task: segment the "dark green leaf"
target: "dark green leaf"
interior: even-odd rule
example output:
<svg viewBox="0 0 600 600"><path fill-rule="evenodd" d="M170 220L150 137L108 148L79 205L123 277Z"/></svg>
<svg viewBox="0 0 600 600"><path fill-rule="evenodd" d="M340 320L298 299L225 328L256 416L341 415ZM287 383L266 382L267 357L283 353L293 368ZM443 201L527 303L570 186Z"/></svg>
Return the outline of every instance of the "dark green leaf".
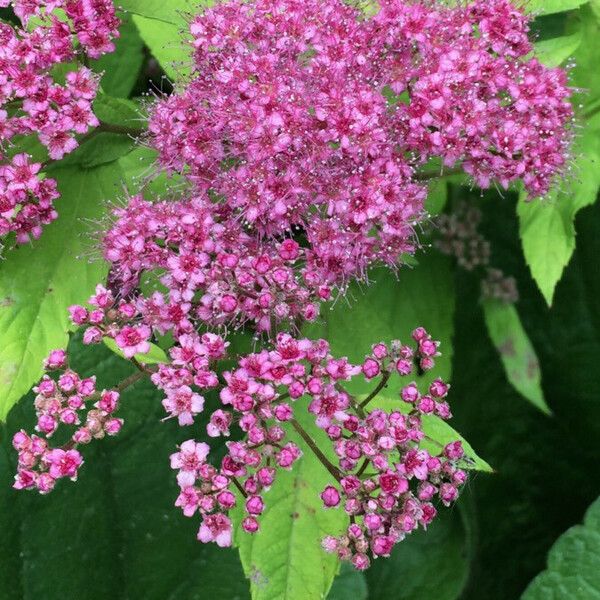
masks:
<svg viewBox="0 0 600 600"><path fill-rule="evenodd" d="M397 545L389 559L377 559L366 573L369 590L369 600L456 600L465 586L470 567L471 543L465 526L463 512L459 509L452 510L441 508L440 513L427 531L419 530Z"/></svg>
<svg viewBox="0 0 600 600"><path fill-rule="evenodd" d="M115 52L105 55L93 63L93 71L103 73L101 84L102 90L110 96L127 98L135 85L144 60L143 48L144 44L131 17L126 15L122 20L121 26L119 27L120 35L115 44L116 48Z"/></svg>
<svg viewBox="0 0 600 600"><path fill-rule="evenodd" d="M335 579L331 589L326 600L367 600L368 594L367 584L365 576L362 572L357 571L350 563L344 562L341 567L339 575Z"/></svg>
<svg viewBox="0 0 600 600"><path fill-rule="evenodd" d="M126 422L119 436L96 441L82 449L85 460L78 482L62 481L49 496L14 491L9 488L14 466L14 453L9 447L12 432L24 426L31 427L32 397L28 396L11 414L9 424L1 429L2 441L0 456L0 556L0 588L6 600L107 600L245 600L250 597L236 551L202 544L196 540L199 517L186 519L173 504L178 492L174 473L169 466L169 456L183 440L197 436L203 426L180 428L175 420L161 421L165 413L160 403L161 396L149 382L140 382L123 394L119 412ZM113 386L129 374L131 367L102 346L83 348L73 346L73 367L84 375L97 374L100 388Z"/></svg>
<svg viewBox="0 0 600 600"><path fill-rule="evenodd" d="M550 551L548 558L548 569L535 578L522 596L522 600L600 600L600 498L590 506L585 516L583 525L574 526L559 538Z"/></svg>

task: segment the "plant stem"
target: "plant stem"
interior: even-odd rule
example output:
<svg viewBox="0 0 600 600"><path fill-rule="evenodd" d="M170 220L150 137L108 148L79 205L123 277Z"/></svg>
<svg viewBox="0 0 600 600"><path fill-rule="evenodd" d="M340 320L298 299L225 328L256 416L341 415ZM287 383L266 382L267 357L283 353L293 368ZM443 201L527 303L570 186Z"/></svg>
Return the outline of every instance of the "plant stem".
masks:
<svg viewBox="0 0 600 600"><path fill-rule="evenodd" d="M239 482L236 477L233 477L231 478L234 484L240 492L244 498L247 498L247 494Z"/></svg>
<svg viewBox="0 0 600 600"><path fill-rule="evenodd" d="M101 133L103 132L120 134L127 135L134 137L140 137L145 131L145 129L112 124L101 121L99 125L95 130L96 132Z"/></svg>
<svg viewBox="0 0 600 600"><path fill-rule="evenodd" d="M463 169L460 167L456 167L458 168L449 169L445 171L440 170L432 171L415 172L414 178L421 181L440 178L455 175L465 174Z"/></svg>
<svg viewBox="0 0 600 600"><path fill-rule="evenodd" d="M369 459L365 459L359 470L356 474L357 477L360 477L364 472L369 464Z"/></svg>
<svg viewBox="0 0 600 600"><path fill-rule="evenodd" d="M143 378L147 374L144 372L137 372L134 373L117 385L117 391L120 393Z"/></svg>
<svg viewBox="0 0 600 600"><path fill-rule="evenodd" d="M303 439L312 451L333 477L339 482L342 477L338 468L332 464L318 447L315 442L307 432L303 428L295 418L291 420L291 424Z"/></svg>
<svg viewBox="0 0 600 600"><path fill-rule="evenodd" d="M385 387L392 373L385 371L377 387L373 391L360 405L361 408L364 408L372 399L378 395L381 390Z"/></svg>

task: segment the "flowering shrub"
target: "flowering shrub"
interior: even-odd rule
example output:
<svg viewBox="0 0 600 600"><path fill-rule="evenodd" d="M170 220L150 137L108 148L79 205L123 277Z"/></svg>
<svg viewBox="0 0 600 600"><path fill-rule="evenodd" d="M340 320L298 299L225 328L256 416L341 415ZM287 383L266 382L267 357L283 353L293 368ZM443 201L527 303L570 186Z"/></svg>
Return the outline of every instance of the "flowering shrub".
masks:
<svg viewBox="0 0 600 600"><path fill-rule="evenodd" d="M119 435L129 424L123 414L123 392L142 378L159 392L162 418L186 428L185 441L174 443L170 461L179 490L174 502L187 518L199 514L198 540L222 546L243 545L236 533L260 536L274 507L267 492L310 460L329 478L312 496L307 512L337 513L341 519L318 527L325 561L348 561L361 572L416 530L427 530L441 508L454 504L470 470L486 465L446 422L451 418L448 375L432 377L440 345L419 323L428 321L427 305L438 293L437 283L413 292L420 306L410 342L378 341L363 360L354 360L334 342L336 332L307 333L307 324L327 321L325 307L372 281L375 266L397 273L421 249L431 216L426 207L431 180L455 174L481 189L520 187L531 206L551 193L572 159L574 113L566 70L541 64L528 37L531 18L507 0L480 0L452 7L432 2L381 1L373 12L339 0L227 0L189 18L189 74L149 104L145 141L152 165L139 174L117 140L104 155L89 159L83 168L98 171L114 161L125 175L125 199L109 206L99 246L108 271L86 304L81 293L62 303L85 346L107 345L137 369L133 376L105 387L77 368L64 349L54 349L44 361L44 374L34 389L35 433L20 428L11 439L18 456L14 488L49 493L63 477L76 480L91 441ZM5 150L0 171L0 236L14 231L18 243L41 237L42 226L56 219L57 181L43 176L47 165L20 151L21 136L36 135L54 162L101 133L130 134L130 128L105 128L91 108L101 79L87 67L87 60L114 51L120 21L110 0L0 1L0 7L11 7L22 26L0 24L0 136ZM522 394L545 411L536 356L516 314L517 281L491 266L491 244L478 230L482 212L471 205L458 205L437 219L436 247L468 271L485 267L484 309L493 341L513 362L503 359L509 379ZM500 339L507 314L520 343L515 351ZM132 21L148 44L144 11L132 0ZM234 333L253 336L254 350L237 353ZM321 597L328 591L334 572L320 588ZM155 197L147 192L153 183L161 190ZM533 388L519 380L538 377Z"/></svg>

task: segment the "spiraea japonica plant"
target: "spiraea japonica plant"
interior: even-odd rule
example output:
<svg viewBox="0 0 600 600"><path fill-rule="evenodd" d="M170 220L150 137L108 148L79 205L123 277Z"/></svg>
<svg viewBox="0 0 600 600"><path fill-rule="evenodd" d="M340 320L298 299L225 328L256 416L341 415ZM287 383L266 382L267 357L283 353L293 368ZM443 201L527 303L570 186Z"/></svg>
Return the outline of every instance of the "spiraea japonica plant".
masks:
<svg viewBox="0 0 600 600"><path fill-rule="evenodd" d="M444 421L451 418L447 382L435 375L435 360L444 349L420 323L413 323L411 340L373 341L361 363L336 354L327 339L308 339L305 326L326 319L324 307L343 301L352 283L371 284L376 266L397 272L421 249L419 234L430 218L425 206L431 181L448 173L465 173L478 188L522 186L530 203L547 194L567 170L574 133L567 72L538 62L528 37L530 17L508 0L477 1L449 7L431 2L383 0L368 9L338 0L227 0L188 18L192 67L169 94L160 94L148 105L148 130L141 141L157 155L145 182L165 175L176 182L151 199L143 189L128 192L124 202L112 208L100 246L110 270L87 304L75 303L68 310L86 345L107 344L136 367L136 373L107 389L97 389L95 377L80 377L61 348L50 352L35 391L36 432L18 431L12 442L19 456L14 488L49 493L63 477L75 480L85 460L86 445L119 434L124 424L119 412L123 391L145 377L161 392L165 419L175 419L190 435L169 457L180 491L174 502L187 517L199 517L198 540L230 547L236 534L262 535L261 515L269 510L269 489L301 459L319 462L330 482L318 491L319 510L343 513L339 528L321 533L322 548L363 571L415 530L429 526L438 511L453 504L479 458ZM103 126L91 108L99 83L85 63L113 49L119 22L109 0L9 1L23 26L1 25L2 140L7 150L2 176L0 233L15 232L22 243L57 216L52 204L58 195L52 179L39 177L45 165L8 149L14 136L37 135L53 162L75 149L78 135ZM448 218L442 225L446 250L469 267L489 264L486 242ZM83 63L59 84L52 77L53 66L81 58ZM237 353L234 339L241 334L253 335L254 352ZM489 296L500 297L504 281L491 271L486 284ZM227 438L225 455L217 461L210 446L219 437ZM370 385L368 393L355 393L355 379ZM202 428L198 416L210 406L210 417ZM215 391L220 403L216 409L208 398Z"/></svg>

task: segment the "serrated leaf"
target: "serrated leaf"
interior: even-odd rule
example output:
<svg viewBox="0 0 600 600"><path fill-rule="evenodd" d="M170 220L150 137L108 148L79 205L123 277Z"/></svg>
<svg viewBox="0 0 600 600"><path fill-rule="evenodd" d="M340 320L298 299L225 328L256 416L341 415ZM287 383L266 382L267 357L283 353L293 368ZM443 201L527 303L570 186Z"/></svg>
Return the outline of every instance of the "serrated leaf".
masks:
<svg viewBox="0 0 600 600"><path fill-rule="evenodd" d="M95 72L102 73L101 86L104 92L113 97L127 98L134 88L144 60L143 48L144 44L130 16L125 15L119 28L120 36L115 42L115 51L102 57L94 62L92 67Z"/></svg>
<svg viewBox="0 0 600 600"><path fill-rule="evenodd" d="M236 551L197 542L198 517L187 519L173 505L178 492L173 471L169 468L169 456L181 442L195 435L189 428L180 428L175 420L161 421L165 411L160 404L161 394L150 382L144 381L123 392L118 415L125 420L119 436L96 441L82 449L85 461L77 482L62 481L50 495L18 492L10 488L15 466L15 454L9 443L14 430L33 427L33 399L31 394L11 412L8 424L0 427L0 587L2 600L104 600L108 598L140 600L248 600L249 592ZM112 387L131 373L133 368L102 346L82 347L80 343L72 343L69 350L73 367L84 376L97 375L99 389ZM217 455L221 445L214 439L210 445ZM205 421L196 426L203 428Z"/></svg>
<svg viewBox="0 0 600 600"><path fill-rule="evenodd" d="M464 512L459 504L456 510L442 509L427 531L420 529L413 533L395 547L390 557L383 560L374 561L366 576L369 588L369 600L454 600L459 597L466 583L469 574L472 549ZM354 599L352 595L347 595L344 600Z"/></svg>
<svg viewBox="0 0 600 600"><path fill-rule="evenodd" d="M560 65L578 49L582 41L582 33L579 29L577 32L570 35L553 38L541 41L535 44L535 55L539 61L549 67L556 67Z"/></svg>
<svg viewBox="0 0 600 600"><path fill-rule="evenodd" d="M325 510L319 495L325 486L335 482L323 465L318 461L298 434L290 430L289 437L302 448L303 455L294 465L291 471L279 471L275 482L264 498L266 508L261 517L261 529L257 534L251 535L245 533L238 527L235 538L244 570L250 581L253 600L322 600L328 592L339 567L337 556L323 552L320 540L326 535L339 535L348 519L342 510ZM305 407L298 406L303 400L297 400L296 405L296 418L324 452L333 458L332 446L324 432L316 427L313 417ZM240 521L243 513L238 506L236 522Z"/></svg>
<svg viewBox="0 0 600 600"><path fill-rule="evenodd" d="M515 306L511 304L495 300L486 300L482 302L487 329L491 339L500 355L507 377L513 387L535 406L543 412L549 415L550 411L546 403L541 386L541 374L539 362L536 353L522 324Z"/></svg>
<svg viewBox="0 0 600 600"><path fill-rule="evenodd" d="M517 207L523 251L532 275L549 306L551 305L555 289L565 267L571 258L575 247L574 217L581 208L595 202L600 184L600 138L595 131L585 130L574 151L577 157L571 177L548 195L547 199L525 202L525 192L521 193Z"/></svg>
<svg viewBox="0 0 600 600"><path fill-rule="evenodd" d="M133 356L137 361L143 364L164 364L170 362L166 354L161 348L154 344L150 344L150 351L146 354L137 354ZM115 354L121 358L128 360L116 343L112 338L104 337L103 340L104 344Z"/></svg>
<svg viewBox="0 0 600 600"><path fill-rule="evenodd" d="M590 507L585 516L583 525L574 526L559 538L550 551L547 569L534 579L523 594L520 600L596 600L600 599L600 511L600 497Z"/></svg>
<svg viewBox="0 0 600 600"><path fill-rule="evenodd" d="M530 0L524 4L525 9L528 12L538 15L547 15L566 11L573 10L587 3L588 0Z"/></svg>
<svg viewBox="0 0 600 600"><path fill-rule="evenodd" d="M100 260L91 261L85 256L93 250L89 237L91 225L103 216L105 203L115 198L122 173L116 164L86 171L75 168L55 169L52 174L58 181L61 197L58 203L59 219L47 227L40 239L28 246L21 246L8 253L0 265L0 338L2 342L0 349L0 419L4 419L10 409L42 375L42 361L52 349L66 346L68 339L68 305L85 302L106 273L106 265Z"/></svg>

